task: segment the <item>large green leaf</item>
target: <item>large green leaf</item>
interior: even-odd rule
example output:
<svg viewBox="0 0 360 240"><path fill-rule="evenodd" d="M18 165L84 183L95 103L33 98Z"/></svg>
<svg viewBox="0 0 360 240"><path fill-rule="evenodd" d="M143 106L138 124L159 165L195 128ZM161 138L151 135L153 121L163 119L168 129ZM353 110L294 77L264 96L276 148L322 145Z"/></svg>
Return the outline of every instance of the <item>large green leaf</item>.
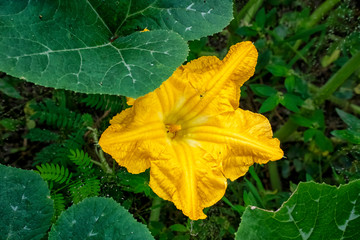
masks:
<svg viewBox="0 0 360 240"><path fill-rule="evenodd" d="M81 0L47 1L10 0L0 2L0 70L12 75L40 85L71 90L86 93L100 93L138 97L152 91L171 75L174 70L186 59L188 48L185 40L198 38L218 32L228 24L232 17L232 4L230 0L222 1L218 0L198 1L174 1L170 0L156 1L120 1ZM150 28L150 32L138 32L146 27Z"/></svg>
<svg viewBox="0 0 360 240"><path fill-rule="evenodd" d="M312 182L300 183L297 188L288 201L284 203L280 209L274 212L253 207L247 207L242 217L241 223L236 234L236 239L246 240L247 239L290 239L294 240L317 239L360 239L360 232L357 230L360 225L360 180L356 180L348 184L337 187Z"/></svg>
<svg viewBox="0 0 360 240"><path fill-rule="evenodd" d="M96 10L108 24L111 31L118 35L122 35L130 33L137 29L141 29L148 28L149 30L160 29L172 30L178 33L186 40L193 40L219 32L230 23L233 17L232 10L232 0L180 0L141 0L133 1L129 0L121 1L116 1L90 0Z"/></svg>
<svg viewBox="0 0 360 240"><path fill-rule="evenodd" d="M154 239L145 225L137 222L129 212L112 199L99 197L93 197L86 199L80 203L69 208L61 214L57 221L53 226L49 234L49 240L92 239L97 240L141 240Z"/></svg>
<svg viewBox="0 0 360 240"><path fill-rule="evenodd" d="M41 239L49 228L54 211L53 206L53 202L50 198L50 193L46 183L42 179L39 174L32 171L24 170L0 165L0 201L1 205L0 210L0 239L17 240L30 239L34 240Z"/></svg>
<svg viewBox="0 0 360 240"><path fill-rule="evenodd" d="M347 124L349 129L352 129L356 131L360 131L360 119L351 114L345 112L340 109L337 108L336 111L342 120Z"/></svg>

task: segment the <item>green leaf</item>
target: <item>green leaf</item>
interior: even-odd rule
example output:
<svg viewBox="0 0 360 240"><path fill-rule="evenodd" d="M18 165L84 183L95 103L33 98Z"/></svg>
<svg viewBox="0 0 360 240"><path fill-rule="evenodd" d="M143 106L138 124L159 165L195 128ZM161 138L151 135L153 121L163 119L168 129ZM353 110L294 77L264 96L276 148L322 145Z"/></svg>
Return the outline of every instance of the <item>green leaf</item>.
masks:
<svg viewBox="0 0 360 240"><path fill-rule="evenodd" d="M58 140L61 137L56 133L46 129L35 128L31 129L30 129L28 133L24 137L32 141L49 142Z"/></svg>
<svg viewBox="0 0 360 240"><path fill-rule="evenodd" d="M360 120L356 117L350 114L345 112L340 109L336 108L336 111L342 120L347 124L350 129L359 130L360 130Z"/></svg>
<svg viewBox="0 0 360 240"><path fill-rule="evenodd" d="M270 111L274 109L278 104L280 100L279 101L279 97L276 93L265 100L259 110L259 113L262 113Z"/></svg>
<svg viewBox="0 0 360 240"><path fill-rule="evenodd" d="M326 25L324 24L322 25L318 25L314 27L310 28L308 28L298 31L297 33L290 37L285 40L288 41L294 41L299 39L303 39L303 40L309 37L313 34L317 32L322 31L326 29Z"/></svg>
<svg viewBox="0 0 360 240"><path fill-rule="evenodd" d="M358 229L360 222L360 180L356 180L348 184L337 187L312 182L300 183L297 188L288 201L283 204L281 208L276 211L263 210L252 206L247 207L242 217L241 223L234 239L240 240L257 239L290 239L294 240L315 239L360 239L360 233Z"/></svg>
<svg viewBox="0 0 360 240"><path fill-rule="evenodd" d="M360 144L360 132L357 132L350 129L347 129L343 130L335 130L331 132L332 135L345 141L355 144Z"/></svg>
<svg viewBox="0 0 360 240"><path fill-rule="evenodd" d="M246 36L250 37L255 36L259 33L253 28L255 27L250 27L245 26L238 28L236 31L237 34L242 36Z"/></svg>
<svg viewBox="0 0 360 240"><path fill-rule="evenodd" d="M262 84L250 84L250 87L252 90L256 95L265 97L266 96L268 97L273 95L277 93L277 90L269 86Z"/></svg>
<svg viewBox="0 0 360 240"><path fill-rule="evenodd" d="M0 238L3 239L15 240L22 239L42 239L46 232L50 226L51 221L54 211L53 206L53 202L50 198L50 193L46 183L41 178L39 175L32 171L19 169L0 165L0 200L1 204L0 213Z"/></svg>
<svg viewBox="0 0 360 240"><path fill-rule="evenodd" d="M119 95L123 95L136 98L152 91L171 75L176 68L186 59L188 48L185 40L197 39L220 31L232 20L232 1L228 0L224 1L213 0L193 2L189 0L183 1L166 0L162 1L106 1L97 0L87 1L83 0L75 1L66 0L58 2L41 0L36 2L23 0L17 1L6 1L0 8L0 30L1 34L0 47L0 70L12 75L40 85L86 93L95 93ZM146 32L138 32L146 27L152 31Z"/></svg>
<svg viewBox="0 0 360 240"><path fill-rule="evenodd" d="M140 193L143 192L146 196L150 196L151 192L151 190L149 184L149 173L148 171L138 174L132 174L127 171L128 170L122 169L118 171L118 176L120 180L120 184L124 186L124 190L136 193Z"/></svg>
<svg viewBox="0 0 360 240"><path fill-rule="evenodd" d="M303 100L299 97L295 95L290 93L286 93L283 97L284 98L280 98L280 103L288 109L294 112L299 112L299 110L298 106L300 106L303 102Z"/></svg>
<svg viewBox="0 0 360 240"><path fill-rule="evenodd" d="M310 128L305 131L304 132L304 142L309 142L314 136L318 130Z"/></svg>
<svg viewBox="0 0 360 240"><path fill-rule="evenodd" d="M284 84L287 91L289 92L293 92L293 91L295 87L295 76L291 75L291 76L286 77L285 82Z"/></svg>
<svg viewBox="0 0 360 240"><path fill-rule="evenodd" d="M333 150L333 146L331 140L325 136L323 132L319 130L316 130L315 137L315 142L318 147L323 151L327 151L332 152Z"/></svg>
<svg viewBox="0 0 360 240"><path fill-rule="evenodd" d="M150 233L146 226L136 221L130 213L119 204L112 199L99 197L92 197L86 199L80 203L72 206L62 213L59 217L57 222L53 225L49 234L49 240L78 239L122 239L141 240L154 239Z"/></svg>
<svg viewBox="0 0 360 240"><path fill-rule="evenodd" d="M86 93L102 93L138 97L152 91L171 75L174 70L186 59L188 49L185 41L176 33L166 30L156 30L148 32L136 32L126 36L122 36L113 41L108 40L114 35L89 2L84 0L55 2L42 0L37 2L21 0L23 1L8 1L0 8L0 30L1 34L0 45L0 70L12 75L40 85Z"/></svg>
<svg viewBox="0 0 360 240"><path fill-rule="evenodd" d="M227 26L232 19L232 1L227 0L220 2L215 0L205 1L189 1L191 0L179 1L168 0L162 1L138 1L134 2L128 0L122 2L129 10L128 14L122 9L123 13L122 26L117 26L117 33L122 33L132 28L142 29L147 28L151 30L160 29L172 30L178 33L187 40L193 40L219 32L225 27ZM112 15L105 12L110 21L115 19ZM99 2L103 6L103 2L99 0L95 0L91 2ZM111 5L118 4L115 2L110 2ZM221 4L221 8L219 8L219 4Z"/></svg>
<svg viewBox="0 0 360 240"><path fill-rule="evenodd" d="M325 121L324 114L322 110L318 110L314 111L311 117L312 120L314 121L315 125L314 127L317 128L325 128Z"/></svg>
<svg viewBox="0 0 360 240"><path fill-rule="evenodd" d="M274 34L276 34L279 39L282 40L286 37L288 29L287 27L283 25L281 25L277 26L274 30Z"/></svg>
<svg viewBox="0 0 360 240"><path fill-rule="evenodd" d="M10 97L18 99L22 99L22 97L16 89L8 82L6 78L0 78L0 91L6 95Z"/></svg>
<svg viewBox="0 0 360 240"><path fill-rule="evenodd" d="M260 28L263 29L265 25L266 20L265 9L263 8L261 8L256 15L255 20L256 25Z"/></svg>
<svg viewBox="0 0 360 240"><path fill-rule="evenodd" d="M305 117L299 114L292 115L291 117L294 122L301 126L311 128L317 129L321 129L325 127L325 123L324 116L323 112L320 110L316 110L309 116Z"/></svg>
<svg viewBox="0 0 360 240"><path fill-rule="evenodd" d="M0 120L0 126L2 126L6 129L10 131L15 131L18 127L20 124L19 120L10 118L4 118Z"/></svg>
<svg viewBox="0 0 360 240"><path fill-rule="evenodd" d="M171 30L176 32L182 36L185 40L193 40L222 31L229 23L233 19L232 8L232 1L228 0L222 1L218 0L196 1L187 0L177 1L172 0L154 1L139 0L137 1L126 0L120 1L114 1L90 0L93 6L106 23L109 23L109 28L118 35L123 35L138 29L143 29L147 28L151 31L157 29Z"/></svg>
<svg viewBox="0 0 360 240"><path fill-rule="evenodd" d="M279 65L275 64L271 65L268 65L266 68L268 71L272 73L272 75L279 77L282 77L286 76L289 70L286 66Z"/></svg>
<svg viewBox="0 0 360 240"><path fill-rule="evenodd" d="M172 231L183 232L188 232L188 230L184 225L180 224L174 224L170 226L170 228Z"/></svg>
<svg viewBox="0 0 360 240"><path fill-rule="evenodd" d="M292 115L291 118L295 123L301 126L310 128L311 127L313 126L313 120L307 118L298 114L294 114L296 115Z"/></svg>

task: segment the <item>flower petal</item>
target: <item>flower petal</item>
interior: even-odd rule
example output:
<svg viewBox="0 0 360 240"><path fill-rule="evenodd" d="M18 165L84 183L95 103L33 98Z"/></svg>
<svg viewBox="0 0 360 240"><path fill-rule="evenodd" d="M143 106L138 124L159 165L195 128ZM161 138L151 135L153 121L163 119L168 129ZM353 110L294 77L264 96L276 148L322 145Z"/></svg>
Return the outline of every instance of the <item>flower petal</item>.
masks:
<svg viewBox="0 0 360 240"><path fill-rule="evenodd" d="M177 84L189 82L193 89L192 95L186 95L187 100L182 111L178 112L178 117L190 120L200 115L213 115L228 111L234 110L238 108L240 95L240 86L254 74L257 58L257 50L251 42L243 42L232 46L224 60L221 61L215 57L202 57L189 63L184 66L166 82L172 82Z"/></svg>
<svg viewBox="0 0 360 240"><path fill-rule="evenodd" d="M109 154L117 161L119 165L124 166L132 173L139 173L144 171L149 168L151 159L158 158L166 149L166 145L168 145L166 134L166 130L162 120L162 113L157 112L159 108L157 100L152 93L136 100L133 107L129 108L117 115L110 121L111 125L104 132L99 140L99 144L105 152Z"/></svg>
<svg viewBox="0 0 360 240"><path fill-rule="evenodd" d="M166 200L172 201L178 209L181 209L186 216L193 220L203 219L207 217L202 210L206 207L211 206L221 199L225 192L227 184L226 180L221 171L221 167L217 165L216 161L211 158L205 158L205 152L201 149L186 142L180 141L174 141L172 144L172 155L167 159L151 160L150 182L150 186L157 195Z"/></svg>
<svg viewBox="0 0 360 240"><path fill-rule="evenodd" d="M255 163L265 163L283 158L283 152L280 148L280 143L278 139L272 137L272 132L271 127L268 121L263 115L254 113L240 109L235 110L237 111L224 113L214 118L209 119L207 123L184 130L187 134L186 137L200 142L201 148L213 155L213 157L221 162L224 174L228 178L234 180L245 174L249 166Z"/></svg>

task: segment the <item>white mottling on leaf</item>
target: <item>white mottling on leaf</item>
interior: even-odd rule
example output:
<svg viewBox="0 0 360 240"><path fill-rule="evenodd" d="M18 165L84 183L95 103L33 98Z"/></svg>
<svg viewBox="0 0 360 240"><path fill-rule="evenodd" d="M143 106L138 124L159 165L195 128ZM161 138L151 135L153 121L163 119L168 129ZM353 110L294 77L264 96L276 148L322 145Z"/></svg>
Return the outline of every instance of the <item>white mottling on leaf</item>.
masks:
<svg viewBox="0 0 360 240"><path fill-rule="evenodd" d="M308 233L307 231L307 233L302 230L304 229L299 229L300 234L303 240L307 240L309 238L313 231L313 229L312 227Z"/></svg>
<svg viewBox="0 0 360 240"><path fill-rule="evenodd" d="M11 207L13 211L17 211L18 207L19 206L14 206L10 204L10 208Z"/></svg>
<svg viewBox="0 0 360 240"><path fill-rule="evenodd" d="M256 208L256 206L251 206L250 208L251 210L255 210Z"/></svg>
<svg viewBox="0 0 360 240"><path fill-rule="evenodd" d="M187 31L191 31L192 27L191 25L190 27L186 27L185 29L185 33Z"/></svg>
<svg viewBox="0 0 360 240"><path fill-rule="evenodd" d="M355 208L356 200L354 204L354 205L350 213L348 219L343 223L345 224L339 225L338 224L338 229L342 230L340 231L345 231L347 227L349 222L353 220L358 218L360 215L355 212Z"/></svg>
<svg viewBox="0 0 360 240"><path fill-rule="evenodd" d="M197 11L191 7L195 4L193 3L192 3L185 9L188 11Z"/></svg>
<svg viewBox="0 0 360 240"><path fill-rule="evenodd" d="M291 221L295 222L293 217L292 214L293 211L295 207L295 205L291 207L287 206L286 207L288 211L287 213L288 213L290 221Z"/></svg>
<svg viewBox="0 0 360 240"><path fill-rule="evenodd" d="M90 237L98 235L98 233L95 233L91 230L88 235Z"/></svg>

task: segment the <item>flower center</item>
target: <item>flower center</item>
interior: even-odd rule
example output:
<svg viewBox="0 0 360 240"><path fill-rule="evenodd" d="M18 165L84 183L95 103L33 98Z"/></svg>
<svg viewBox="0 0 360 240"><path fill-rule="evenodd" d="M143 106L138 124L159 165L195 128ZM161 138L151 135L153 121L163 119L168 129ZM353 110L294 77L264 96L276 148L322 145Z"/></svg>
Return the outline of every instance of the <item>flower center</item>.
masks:
<svg viewBox="0 0 360 240"><path fill-rule="evenodd" d="M165 127L166 125L167 133L168 137L173 138L175 137L177 132L181 130L181 125L175 124L166 124Z"/></svg>

